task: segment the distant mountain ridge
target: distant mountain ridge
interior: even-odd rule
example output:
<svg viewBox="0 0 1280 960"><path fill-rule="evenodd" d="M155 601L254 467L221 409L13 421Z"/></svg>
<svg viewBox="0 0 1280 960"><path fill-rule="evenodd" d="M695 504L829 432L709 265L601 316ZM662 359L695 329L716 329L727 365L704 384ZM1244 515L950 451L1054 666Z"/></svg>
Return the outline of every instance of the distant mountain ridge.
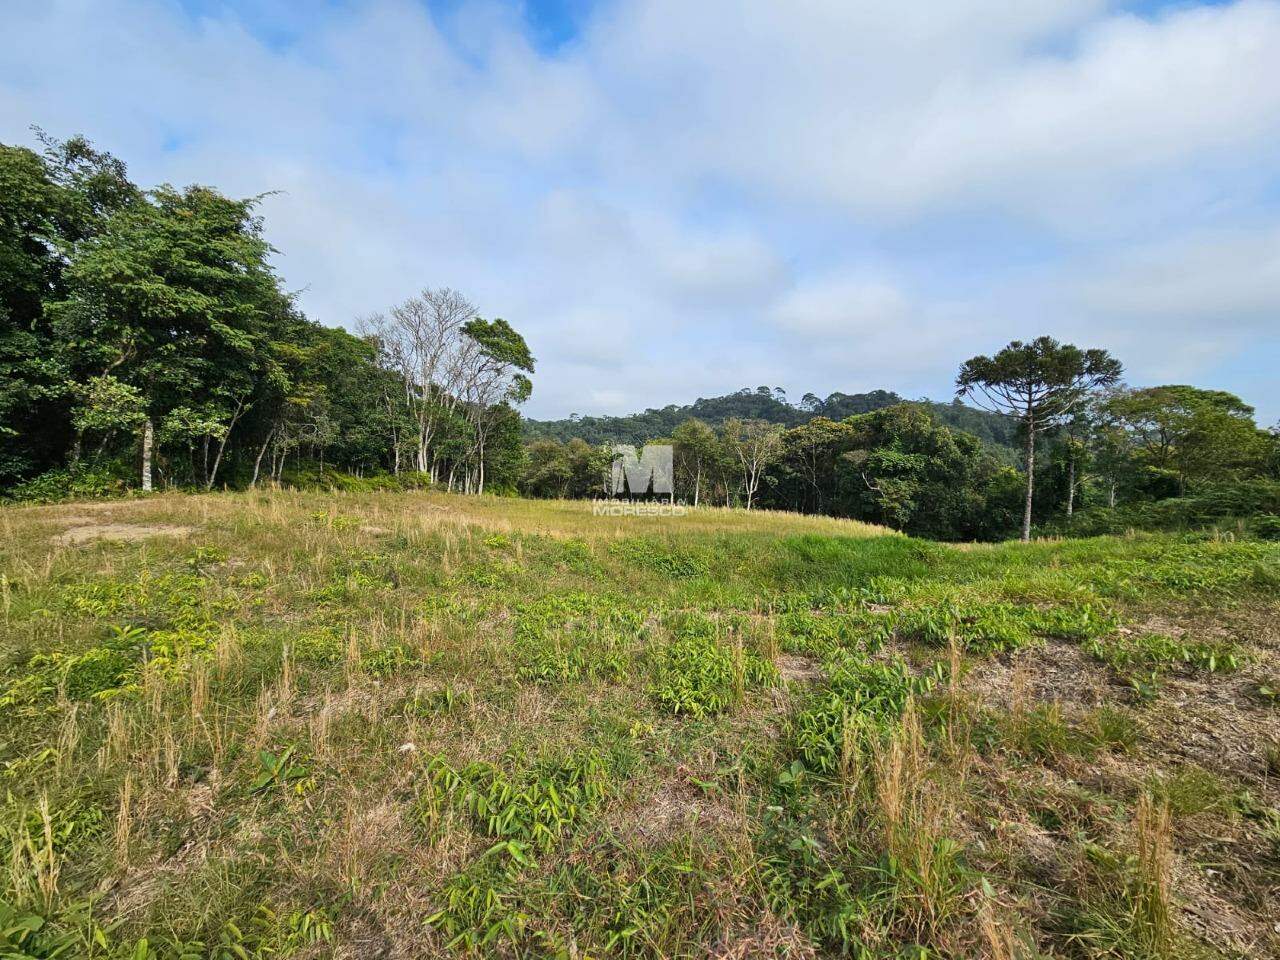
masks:
<svg viewBox="0 0 1280 960"><path fill-rule="evenodd" d="M576 437L594 445L605 443L625 443L638 444L668 436L684 420L695 417L716 428L729 418L757 419L792 427L818 417L838 420L905 402L905 398L891 391L879 390L854 394L835 392L822 399L808 392L798 405L790 403L781 389L762 386L754 389L747 387L729 395L698 399L691 404L653 408L627 416L574 416L559 420L523 420L524 435L529 439L555 439L563 442ZM1016 445L1016 424L1008 418L963 405L957 401L946 403L921 400L943 424L975 435L995 450L1013 452Z"/></svg>

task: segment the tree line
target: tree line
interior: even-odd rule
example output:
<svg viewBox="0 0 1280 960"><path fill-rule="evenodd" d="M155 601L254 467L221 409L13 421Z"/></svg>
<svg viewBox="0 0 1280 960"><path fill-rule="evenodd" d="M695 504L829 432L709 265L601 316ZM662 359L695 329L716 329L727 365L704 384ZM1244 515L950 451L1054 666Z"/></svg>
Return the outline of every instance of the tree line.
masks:
<svg viewBox="0 0 1280 960"><path fill-rule="evenodd" d="M901 402L839 419L818 416L790 428L758 418L728 418L718 428L692 416L648 442L673 445L676 495L687 503L779 509L857 518L940 540L992 539L1043 532L1114 532L1132 526L1191 526L1216 519L1247 518L1256 533L1280 534L1280 441L1275 430L1259 429L1252 408L1230 393L1182 385L1130 388L1120 383L1122 365L1103 350L1084 350L1044 337L964 362L957 377L957 396L982 406L1001 419L1023 450L1016 467L991 443L939 421L938 404ZM586 497L602 494L613 456L610 446L543 438L530 441L519 487L529 496Z"/></svg>
<svg viewBox="0 0 1280 960"><path fill-rule="evenodd" d="M784 388L764 386L746 387L725 396L698 399L691 404L665 406L626 416L580 416L576 414L560 420L523 420L524 433L527 438L567 441L576 437L593 444L616 443L640 444L654 437L668 437L684 420L697 419L718 430L728 419L760 420L792 428L818 417L839 420L906 402L900 394L881 389L852 394L833 392L823 398L809 391L796 403L790 401ZM940 423L978 436L1006 462L1016 462L1016 426L1010 419L972 407L956 399L949 403L913 401L927 406Z"/></svg>
<svg viewBox="0 0 1280 960"><path fill-rule="evenodd" d="M211 488L336 470L359 475L379 473L468 492L515 485L521 453L517 405L530 395L534 360L522 336L503 319L484 320L471 302L452 289L430 289L362 322L359 336L308 320L272 268L257 197L234 200L207 186L140 188L129 179L125 164L79 137L62 142L41 134L42 151L0 144L0 490L91 491L126 484L146 490L158 485Z"/></svg>

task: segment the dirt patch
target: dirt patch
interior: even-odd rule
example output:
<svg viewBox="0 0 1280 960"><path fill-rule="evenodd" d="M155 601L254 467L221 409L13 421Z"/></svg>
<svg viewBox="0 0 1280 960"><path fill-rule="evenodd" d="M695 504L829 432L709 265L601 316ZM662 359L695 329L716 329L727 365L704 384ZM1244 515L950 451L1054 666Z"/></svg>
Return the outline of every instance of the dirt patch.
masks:
<svg viewBox="0 0 1280 960"><path fill-rule="evenodd" d="M132 542L154 537L180 537L188 535L193 531L193 527L172 525L108 524L90 523L73 527L54 537L53 542L59 545L75 545L97 540L107 540Z"/></svg>
<svg viewBox="0 0 1280 960"><path fill-rule="evenodd" d="M1253 681L1239 674L1168 678L1156 704L1147 714L1154 727L1149 753L1174 764L1189 761L1251 783L1265 795L1275 786L1263 755L1267 744L1280 743L1280 713L1252 702Z"/></svg>
<svg viewBox="0 0 1280 960"><path fill-rule="evenodd" d="M638 833L650 839L664 840L700 825L727 824L732 818L731 813L720 806L711 798L686 788L667 788L659 791L645 802L635 813L635 824Z"/></svg>
<svg viewBox="0 0 1280 960"><path fill-rule="evenodd" d="M782 678L789 682L809 683L822 679L823 673L815 661L805 657L791 654L782 654L777 659L776 664Z"/></svg>
<svg viewBox="0 0 1280 960"><path fill-rule="evenodd" d="M363 525L359 528L362 533L370 535L381 536L393 533L389 528L373 525Z"/></svg>
<svg viewBox="0 0 1280 960"><path fill-rule="evenodd" d="M1008 704L1014 692L1015 680L1019 674L1026 685L1025 693L1036 701L1069 703L1085 707L1096 707L1108 701L1113 682L1104 669L1074 644L1064 641L1049 640L1044 646L1033 646L979 662L963 681L963 688L985 703Z"/></svg>
<svg viewBox="0 0 1280 960"><path fill-rule="evenodd" d="M817 951L794 925L784 922L770 913L751 926L732 931L710 951L710 957L714 960L775 960L779 958L811 958L817 956Z"/></svg>

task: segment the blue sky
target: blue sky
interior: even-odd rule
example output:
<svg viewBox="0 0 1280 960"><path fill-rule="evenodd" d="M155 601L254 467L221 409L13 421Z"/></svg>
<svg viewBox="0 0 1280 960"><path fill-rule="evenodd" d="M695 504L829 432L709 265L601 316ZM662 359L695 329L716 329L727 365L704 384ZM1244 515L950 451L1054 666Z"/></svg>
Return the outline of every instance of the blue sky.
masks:
<svg viewBox="0 0 1280 960"><path fill-rule="evenodd" d="M138 182L212 183L238 195L277 191L263 205L280 272L313 318L346 327L428 285L454 285L525 333L539 360L531 416L625 412L766 383L800 394L887 388L912 396L948 397L956 368L968 356L1043 333L1116 352L1133 383L1190 382L1239 391L1269 424L1280 416L1280 64L1280 0L1211 3L1086 0L941 0L906 6L867 0L542 0L259 0L53 0L16 4L0 37L0 141L30 143L32 122L60 136L80 132L127 160Z"/></svg>

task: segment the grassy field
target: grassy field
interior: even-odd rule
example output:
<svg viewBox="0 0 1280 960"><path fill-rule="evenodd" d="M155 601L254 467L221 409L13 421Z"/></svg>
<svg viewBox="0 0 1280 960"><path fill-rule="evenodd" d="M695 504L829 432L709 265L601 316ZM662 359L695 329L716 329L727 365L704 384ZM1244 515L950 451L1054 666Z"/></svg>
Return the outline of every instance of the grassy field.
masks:
<svg viewBox="0 0 1280 960"><path fill-rule="evenodd" d="M0 510L0 957L420 957L442 955L589 957L1263 957L1280 955L1280 544L1145 537L962 547L925 543L846 521L712 510L681 518L593 518L589 505L411 494L342 495L260 492Z"/></svg>

